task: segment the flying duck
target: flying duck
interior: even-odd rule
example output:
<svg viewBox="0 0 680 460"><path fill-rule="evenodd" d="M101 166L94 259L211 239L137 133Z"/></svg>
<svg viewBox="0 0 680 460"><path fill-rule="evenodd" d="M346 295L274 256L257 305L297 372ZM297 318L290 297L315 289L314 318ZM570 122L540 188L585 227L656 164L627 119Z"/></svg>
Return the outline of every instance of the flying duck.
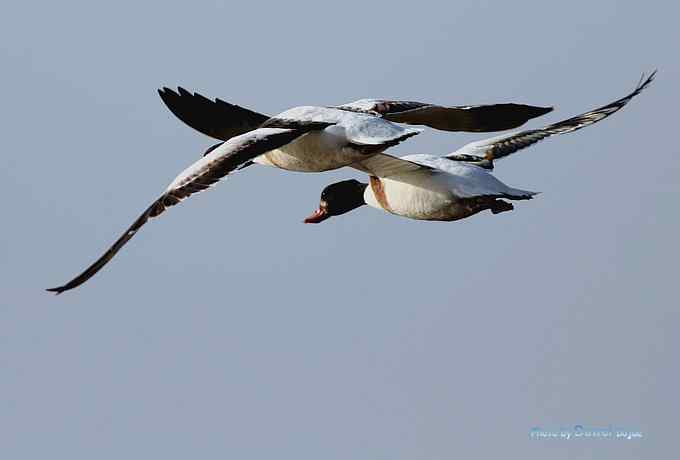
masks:
<svg viewBox="0 0 680 460"><path fill-rule="evenodd" d="M316 112L316 120L325 120L331 115L351 119L355 116L374 118L382 127L384 121L414 125L422 125L445 131L482 132L502 131L519 127L531 119L549 113L554 108L511 103L485 105L448 107L419 102L377 99L362 99L349 103L326 108L318 107L304 109L311 115L312 110ZM224 141L262 126L277 126L272 120L299 115L300 109L293 109L294 113L287 112L273 117L218 99L213 101L197 93L192 93L179 86L177 91L164 87L158 91L161 98L172 113L189 126L211 137ZM358 161L357 157L335 150L317 151L328 146L323 143L302 149L299 142L266 153L245 164L244 167L256 163L293 171L318 172L337 168ZM314 144L309 135L305 144ZM206 153L217 147L219 143L209 148ZM362 153L368 153L365 148Z"/></svg>
<svg viewBox="0 0 680 460"><path fill-rule="evenodd" d="M255 162L294 171L314 172L330 170L360 162L419 133L421 129L402 127L394 121L410 124L426 124L448 130L498 130L520 125L529 119L546 113L553 109L514 104L505 104L494 106L448 108L412 102L363 100L337 107L300 106L270 117L217 100L213 102L199 95L191 95L182 89L178 94L166 89L159 93L170 109L182 119L199 130L225 141L211 147L201 158L178 175L158 199L151 204L104 254L80 274L64 285L46 290L58 294L81 285L103 268L146 222L195 193L205 190L236 169L240 169Z"/></svg>
<svg viewBox="0 0 680 460"><path fill-rule="evenodd" d="M269 119L258 128L236 136L214 147L205 155L183 171L173 180L160 197L149 206L123 235L97 260L77 277L60 287L47 289L52 292L60 293L78 286L96 274L150 218L157 217L169 207L177 204L192 194L205 190L236 169L240 168L259 156L277 152L276 161L288 161L287 166L308 171L321 171L345 166L365 159L420 132L419 129L401 127L387 120L366 114L320 107L297 107L284 112L277 116Z"/></svg>
<svg viewBox="0 0 680 460"><path fill-rule="evenodd" d="M652 82L656 71L646 79L642 78L634 90L623 98L604 106L563 121L538 129L512 133L468 144L455 152L443 157L419 154L398 158L385 154L378 155L352 166L370 175L369 184L354 180L347 180L329 185L322 191L319 209L305 219L304 223L319 223L331 217L344 214L365 204L404 217L422 220L451 221L462 219L486 210L496 214L514 209L512 204L506 200L527 200L532 198L536 192L509 187L492 175L493 161L507 156L553 135L569 133L583 128L604 119L622 108Z"/></svg>

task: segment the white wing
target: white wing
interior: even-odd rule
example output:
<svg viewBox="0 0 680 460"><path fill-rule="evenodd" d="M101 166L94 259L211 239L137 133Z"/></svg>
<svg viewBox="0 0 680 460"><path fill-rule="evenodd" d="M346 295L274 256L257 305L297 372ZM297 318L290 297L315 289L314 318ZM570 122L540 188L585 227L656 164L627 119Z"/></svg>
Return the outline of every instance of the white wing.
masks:
<svg viewBox="0 0 680 460"><path fill-rule="evenodd" d="M421 132L421 129L405 128L382 118L366 114L332 108L309 106L303 106L290 109L273 117L261 126L266 127L281 127L302 126L308 123L326 123L334 125L328 129L328 132L345 138L348 142L363 145L392 145Z"/></svg>
<svg viewBox="0 0 680 460"><path fill-rule="evenodd" d="M431 167L401 158L395 157L384 153L380 153L360 162L350 165L353 168L374 176L385 178L406 173L411 173L417 171L432 171Z"/></svg>
<svg viewBox="0 0 680 460"><path fill-rule="evenodd" d="M69 282L62 286L47 290L58 294L76 287L88 280L106 265L115 255L137 232L146 222L164 212L168 207L176 205L191 195L206 189L243 164L268 151L291 142L301 135L306 134L304 130L279 129L274 128L262 128L230 139L196 162L177 176L160 198L150 205L106 252L82 273Z"/></svg>
<svg viewBox="0 0 680 460"><path fill-rule="evenodd" d="M518 189L508 186L492 175L490 171L476 165L450 160L446 158L422 154L404 156L402 159L433 169L432 176L430 180L445 187L460 198L470 198L484 196L503 196L516 199L528 199L537 194L536 192ZM394 177L393 180L403 180L403 177ZM407 175L406 181L410 180Z"/></svg>

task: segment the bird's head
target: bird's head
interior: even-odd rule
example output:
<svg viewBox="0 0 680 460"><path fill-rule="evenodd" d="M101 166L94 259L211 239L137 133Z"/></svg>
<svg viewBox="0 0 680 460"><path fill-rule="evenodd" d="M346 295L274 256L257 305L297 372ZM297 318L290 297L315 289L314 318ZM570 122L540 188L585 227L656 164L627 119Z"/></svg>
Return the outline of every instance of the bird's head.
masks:
<svg viewBox="0 0 680 460"><path fill-rule="evenodd" d="M319 208L311 215L304 220L304 223L319 223L331 217L344 214L365 204L364 194L367 184L352 179L334 183L324 188L321 194Z"/></svg>

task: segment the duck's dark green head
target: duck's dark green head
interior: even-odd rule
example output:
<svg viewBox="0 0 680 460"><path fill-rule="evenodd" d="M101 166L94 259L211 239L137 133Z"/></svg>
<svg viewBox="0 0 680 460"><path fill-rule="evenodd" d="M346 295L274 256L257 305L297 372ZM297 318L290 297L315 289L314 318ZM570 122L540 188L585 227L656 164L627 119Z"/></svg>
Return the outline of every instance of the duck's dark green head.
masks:
<svg viewBox="0 0 680 460"><path fill-rule="evenodd" d="M367 184L352 179L339 182L327 186L321 193L319 209L303 221L306 223L319 223L333 216L341 215L366 204L364 198L364 194Z"/></svg>

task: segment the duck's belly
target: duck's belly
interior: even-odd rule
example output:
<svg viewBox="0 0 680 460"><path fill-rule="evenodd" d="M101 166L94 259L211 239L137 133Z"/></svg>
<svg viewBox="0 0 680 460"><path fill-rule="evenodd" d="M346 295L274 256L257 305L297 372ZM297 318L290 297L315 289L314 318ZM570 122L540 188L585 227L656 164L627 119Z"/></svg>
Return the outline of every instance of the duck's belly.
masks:
<svg viewBox="0 0 680 460"><path fill-rule="evenodd" d="M437 188L428 183L428 188L420 187L417 182L408 183L371 176L370 181L370 186L366 188L365 201L370 206L385 210L393 214L413 219L422 220L451 221L468 217L484 209L484 204L474 199L461 199L454 196L450 191L443 188Z"/></svg>
<svg viewBox="0 0 680 460"><path fill-rule="evenodd" d="M320 132L311 132L299 138L295 141L278 149L272 150L258 157L253 161L257 163L280 168L286 170L302 172L318 172L336 169L366 159L366 155L356 150L349 145L346 140L339 136L331 134L325 130Z"/></svg>

